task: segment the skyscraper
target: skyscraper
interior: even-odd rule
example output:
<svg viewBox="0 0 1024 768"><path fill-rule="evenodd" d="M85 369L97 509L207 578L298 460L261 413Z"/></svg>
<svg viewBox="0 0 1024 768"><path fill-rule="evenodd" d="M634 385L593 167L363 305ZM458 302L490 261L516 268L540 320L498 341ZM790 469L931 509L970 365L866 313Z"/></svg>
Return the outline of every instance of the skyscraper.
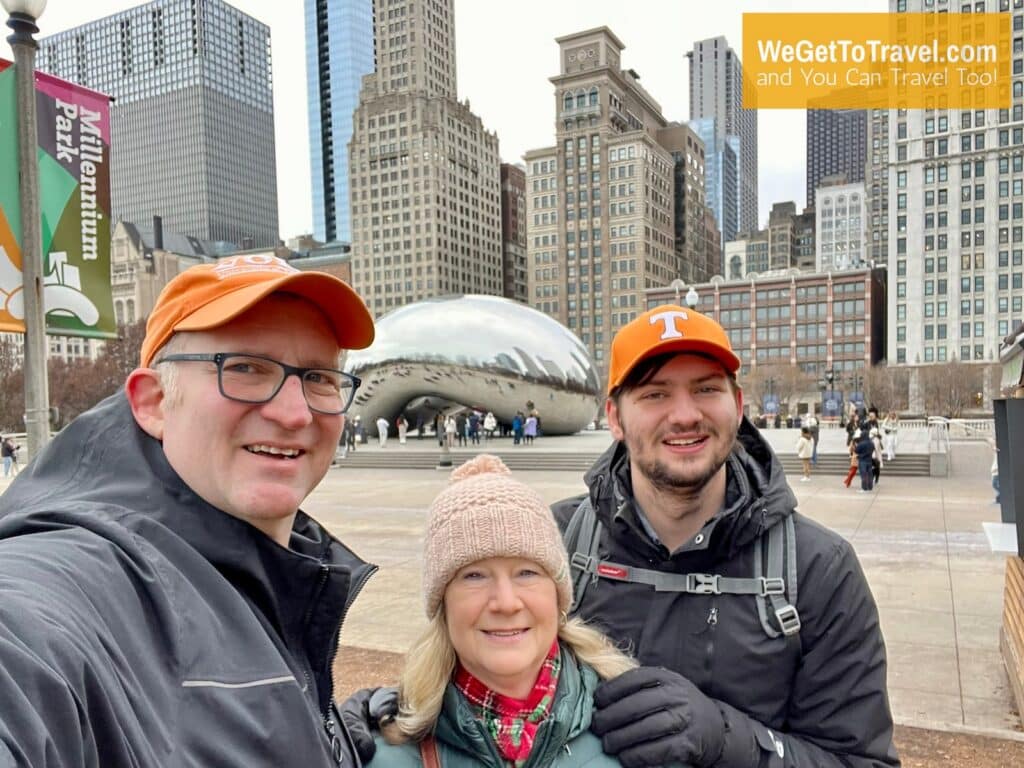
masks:
<svg viewBox="0 0 1024 768"><path fill-rule="evenodd" d="M1024 112L1024 57L1019 46L1013 54L1011 103L1006 109L947 109L936 103L932 109L891 109L888 124L889 263L888 342L889 364L923 364L953 360L987 363L998 361L999 340L1020 324L1024 314ZM1024 3L1014 0L1011 11L1009 0L979 0L976 4L950 7L949 11L1005 12L1012 16L1013 29L1024 29ZM890 0L890 11L940 12L930 0Z"/></svg>
<svg viewBox="0 0 1024 768"><path fill-rule="evenodd" d="M852 184L864 181L868 142L867 133L869 111L855 109L833 110L808 109L806 113L806 195L807 205L815 204L815 192L825 177L844 174L848 183Z"/></svg>
<svg viewBox="0 0 1024 768"><path fill-rule="evenodd" d="M358 104L362 77L374 72L374 27L373 0L305 0L305 19L311 179L312 183L314 236L322 242L349 241L351 237L349 188L348 145L352 135L352 117Z"/></svg>
<svg viewBox="0 0 1024 768"><path fill-rule="evenodd" d="M723 137L719 139L716 117L706 117L690 121L689 125L705 143L705 189L707 206L712 212L724 243L734 239L739 231L738 214L738 197L737 188L739 169L734 147L738 145L738 138L727 141Z"/></svg>
<svg viewBox="0 0 1024 768"><path fill-rule="evenodd" d="M738 162L737 194L738 206L738 226L741 231L757 230L758 216L758 139L757 114L755 110L743 108L743 74L741 62L723 36L697 41L692 51L686 53L690 63L689 73L690 115L691 120L709 117L715 118L715 148L732 139Z"/></svg>
<svg viewBox="0 0 1024 768"><path fill-rule="evenodd" d="M527 234L529 297L534 307L559 319L585 342L603 376L607 372L609 343L617 330L644 310L643 289L668 284L692 267L677 250L675 223L676 159L671 152L681 152L682 176L691 180L700 176L691 165L700 140L683 126L670 127L653 97L641 85L638 73L620 66L623 44L608 27L599 27L558 38L560 70L554 77L556 129L555 146L527 151ZM691 231L697 227L692 218L682 223ZM686 239L677 242L686 253ZM704 205L691 199L684 205Z"/></svg>
<svg viewBox="0 0 1024 768"><path fill-rule="evenodd" d="M160 215L166 228L201 240L226 241L257 247L277 244L278 219L270 38L270 28L220 0L157 0L45 38L39 43L38 69L115 97L111 110L111 180L112 216L140 224Z"/></svg>
<svg viewBox="0 0 1024 768"><path fill-rule="evenodd" d="M428 3L405 0L375 0L377 73L364 77L349 148L353 283L376 316L415 300L451 293L503 294L500 186L500 165L497 134L486 130L466 103L457 102L454 33L454 0L432 0Z"/></svg>

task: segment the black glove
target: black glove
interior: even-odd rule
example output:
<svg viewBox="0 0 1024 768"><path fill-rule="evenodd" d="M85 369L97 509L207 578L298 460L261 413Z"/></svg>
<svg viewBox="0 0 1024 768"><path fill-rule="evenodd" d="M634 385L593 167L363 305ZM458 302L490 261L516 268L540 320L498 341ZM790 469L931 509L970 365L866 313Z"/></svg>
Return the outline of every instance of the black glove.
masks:
<svg viewBox="0 0 1024 768"><path fill-rule="evenodd" d="M398 689L393 687L361 689L347 699L339 708L340 716L362 763L367 765L374 755L376 748L372 732L395 717L398 711Z"/></svg>
<svg viewBox="0 0 1024 768"><path fill-rule="evenodd" d="M627 768L643 768L679 763L700 768L712 768L722 755L725 744L725 720L719 707L690 681L677 673L663 668L640 667L601 684L594 695L595 710L591 730L602 739L603 748L606 753L617 756L621 764Z"/></svg>

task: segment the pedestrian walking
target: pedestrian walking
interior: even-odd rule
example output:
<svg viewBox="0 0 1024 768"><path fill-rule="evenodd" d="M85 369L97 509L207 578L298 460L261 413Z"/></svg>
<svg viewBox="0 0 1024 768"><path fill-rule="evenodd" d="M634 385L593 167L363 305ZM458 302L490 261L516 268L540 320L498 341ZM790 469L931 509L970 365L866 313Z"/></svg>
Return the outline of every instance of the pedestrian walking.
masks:
<svg viewBox="0 0 1024 768"><path fill-rule="evenodd" d="M399 415L396 421L396 425L400 444L405 446L408 427L408 422L403 415Z"/></svg>
<svg viewBox="0 0 1024 768"><path fill-rule="evenodd" d="M842 483L849 489L853 479L857 474L859 470L859 461L856 453L854 449L854 442L851 442L848 446L848 451L850 459L848 472ZM859 439L859 432L855 434L857 435L856 439Z"/></svg>
<svg viewBox="0 0 1024 768"><path fill-rule="evenodd" d="M811 458L813 454L813 441L809 427L802 427L800 436L796 445L796 452L802 463L803 473L800 481L804 482L810 481L811 465Z"/></svg>
<svg viewBox="0 0 1024 768"><path fill-rule="evenodd" d="M379 448L385 448L388 437L389 423L387 419L381 416L376 419L375 423L378 432Z"/></svg>
<svg viewBox="0 0 1024 768"><path fill-rule="evenodd" d="M445 420L444 431L446 442L449 448L453 448L455 445L455 441L457 429L457 423L454 416L449 415Z"/></svg>

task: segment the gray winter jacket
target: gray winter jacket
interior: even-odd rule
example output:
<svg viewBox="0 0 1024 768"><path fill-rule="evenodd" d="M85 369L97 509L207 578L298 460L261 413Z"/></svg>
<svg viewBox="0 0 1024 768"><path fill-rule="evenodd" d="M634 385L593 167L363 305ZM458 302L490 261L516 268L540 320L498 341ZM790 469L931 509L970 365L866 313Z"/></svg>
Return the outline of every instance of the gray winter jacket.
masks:
<svg viewBox="0 0 1024 768"><path fill-rule="evenodd" d="M900 765L892 742L893 726L886 690L886 657L876 607L852 546L838 535L796 512L796 499L786 482L780 462L752 424L744 418L735 447L727 461L726 507L674 555L650 538L639 521L632 497L628 452L623 444L615 443L586 474L590 497L602 526L600 558L630 566L679 573L703 573L744 578L754 576L753 557L768 528L791 514L795 522L799 617L802 623L798 642L769 637L762 626L754 596L656 592L648 585L602 579L589 585L578 613L634 653L644 665L665 667L684 675L721 706L728 729L724 768L764 766L862 768ZM583 496L558 502L553 509L563 530Z"/></svg>
<svg viewBox="0 0 1024 768"><path fill-rule="evenodd" d="M287 550L248 524L206 504L170 469L160 444L138 428L123 394L115 395L71 423L0 498L0 765L43 766L304 766L356 765L332 705L331 666L344 613L375 567L364 563L312 519L299 512Z"/></svg>

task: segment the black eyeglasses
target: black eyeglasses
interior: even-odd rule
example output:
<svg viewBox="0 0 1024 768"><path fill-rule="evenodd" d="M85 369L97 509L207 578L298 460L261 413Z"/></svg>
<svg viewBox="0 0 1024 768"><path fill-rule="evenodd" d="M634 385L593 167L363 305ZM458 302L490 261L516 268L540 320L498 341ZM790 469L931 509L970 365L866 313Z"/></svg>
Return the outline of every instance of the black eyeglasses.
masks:
<svg viewBox="0 0 1024 768"><path fill-rule="evenodd" d="M254 404L267 403L275 397L289 376L294 375L300 379L304 396L310 409L320 414L335 415L343 413L348 409L361 382L359 378L336 369L295 367L264 356L239 353L195 353L164 355L156 364L168 362L213 362L217 366L219 390L222 396L233 401Z"/></svg>

